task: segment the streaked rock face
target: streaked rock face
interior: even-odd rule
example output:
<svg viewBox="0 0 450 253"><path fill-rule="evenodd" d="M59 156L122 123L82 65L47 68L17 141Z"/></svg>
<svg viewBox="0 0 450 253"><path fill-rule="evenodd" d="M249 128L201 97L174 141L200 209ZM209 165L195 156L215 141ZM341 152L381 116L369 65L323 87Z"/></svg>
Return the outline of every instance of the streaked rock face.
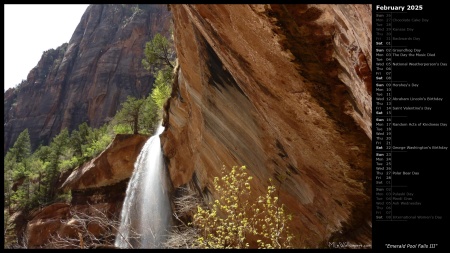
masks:
<svg viewBox="0 0 450 253"><path fill-rule="evenodd" d="M28 128L33 148L37 147L41 143L46 144L64 128L73 129L83 122L87 122L92 127L99 127L114 115L121 102L125 101L127 96L144 97L150 92L154 78L142 66L141 61L144 55L145 43L150 40L155 33L168 33L171 17L166 5L139 5L140 10L136 9L136 5L93 5L89 6L80 21L69 42L56 49L51 49L45 52L36 67L30 71L26 81L15 91L8 90L5 94L4 101L4 145L5 151L12 146L18 136L24 129Z"/></svg>
<svg viewBox="0 0 450 253"><path fill-rule="evenodd" d="M330 241L344 241L371 244L371 34L371 5L171 5L179 68L173 94L166 107L165 131L162 136L162 143L174 187L195 183L202 194L213 192L213 178L220 175L221 166L246 165L253 177L252 188L258 195L265 191L270 178L275 179L275 184L280 191L280 199L295 217L291 225L296 236L294 244L298 247L326 247Z"/></svg>

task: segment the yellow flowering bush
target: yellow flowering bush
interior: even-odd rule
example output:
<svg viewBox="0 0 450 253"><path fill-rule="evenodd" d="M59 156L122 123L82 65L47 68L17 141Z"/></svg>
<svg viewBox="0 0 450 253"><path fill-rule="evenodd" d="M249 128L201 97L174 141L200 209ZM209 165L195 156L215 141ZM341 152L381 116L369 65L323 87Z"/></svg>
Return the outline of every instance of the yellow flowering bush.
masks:
<svg viewBox="0 0 450 253"><path fill-rule="evenodd" d="M245 166L238 167L234 165L230 172L226 173L225 165L222 169L222 178L215 177L213 184L214 188L220 197L210 204L207 210L198 205L192 224L198 229L199 233L196 239L201 248L247 248L251 247L266 248L290 248L293 237L289 229L288 223L293 217L285 212L285 206L279 203L279 198L275 196L276 188L272 183L267 187L267 193L256 198L252 197L250 183L252 177L247 174Z"/></svg>

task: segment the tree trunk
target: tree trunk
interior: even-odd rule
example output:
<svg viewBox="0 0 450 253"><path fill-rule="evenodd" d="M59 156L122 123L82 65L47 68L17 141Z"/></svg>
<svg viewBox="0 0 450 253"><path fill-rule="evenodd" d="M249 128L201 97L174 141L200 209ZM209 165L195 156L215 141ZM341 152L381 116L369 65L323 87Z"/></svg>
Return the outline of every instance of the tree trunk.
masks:
<svg viewBox="0 0 450 253"><path fill-rule="evenodd" d="M134 127L133 125L134 134L138 134L138 116L135 116L134 119Z"/></svg>

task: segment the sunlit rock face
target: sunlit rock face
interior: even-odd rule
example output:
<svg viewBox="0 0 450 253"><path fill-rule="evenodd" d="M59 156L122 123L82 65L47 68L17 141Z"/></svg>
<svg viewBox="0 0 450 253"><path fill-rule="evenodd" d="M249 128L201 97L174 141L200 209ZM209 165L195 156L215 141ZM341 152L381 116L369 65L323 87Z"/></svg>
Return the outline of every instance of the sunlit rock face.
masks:
<svg viewBox="0 0 450 253"><path fill-rule="evenodd" d="M129 179L133 171L135 162L143 146L148 138L147 134L145 135L118 134L106 149L96 157L85 163L77 168L70 174L62 185L62 188L65 188L75 190L81 190L91 188L96 188L115 184L126 179Z"/></svg>
<svg viewBox="0 0 450 253"><path fill-rule="evenodd" d="M5 91L4 102L4 153L10 148L23 130L28 128L32 145L34 149L40 144L48 144L52 138L65 128L72 130L85 121L92 127L98 127L102 125L114 116L120 104L125 101L128 95L141 98L150 92L154 78L141 64L144 53L145 43L151 40L156 33L168 34L170 25L171 17L166 5L130 5L126 4L108 5L89 5L80 21L69 42L55 49L50 49L44 52L37 66L30 71L26 80L17 89Z"/></svg>
<svg viewBox="0 0 450 253"><path fill-rule="evenodd" d="M280 199L294 216L291 226L295 234L295 247L327 247L329 242L340 241L371 245L371 67L371 5L170 5L174 23L174 31L179 67L171 98L165 107L165 131L162 136L162 143L173 185L179 187L185 184L194 184L204 196L216 198L212 184L214 177L220 176L221 166L246 165L253 178L252 187L256 194L264 193L271 177L280 192Z"/></svg>

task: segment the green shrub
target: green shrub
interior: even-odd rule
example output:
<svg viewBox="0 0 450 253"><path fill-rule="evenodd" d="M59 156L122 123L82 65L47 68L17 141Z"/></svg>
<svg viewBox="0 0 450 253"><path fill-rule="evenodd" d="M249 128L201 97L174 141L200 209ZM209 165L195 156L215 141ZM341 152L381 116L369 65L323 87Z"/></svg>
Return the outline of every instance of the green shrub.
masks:
<svg viewBox="0 0 450 253"><path fill-rule="evenodd" d="M168 80L167 78L163 72L164 71L159 71L157 75L156 79L154 83L154 88L151 94L152 99L159 109L162 109L164 104L168 98L169 98L171 93L170 78Z"/></svg>
<svg viewBox="0 0 450 253"><path fill-rule="evenodd" d="M114 134L132 134L133 132L133 130L131 126L127 124L118 124L113 126L113 130Z"/></svg>

